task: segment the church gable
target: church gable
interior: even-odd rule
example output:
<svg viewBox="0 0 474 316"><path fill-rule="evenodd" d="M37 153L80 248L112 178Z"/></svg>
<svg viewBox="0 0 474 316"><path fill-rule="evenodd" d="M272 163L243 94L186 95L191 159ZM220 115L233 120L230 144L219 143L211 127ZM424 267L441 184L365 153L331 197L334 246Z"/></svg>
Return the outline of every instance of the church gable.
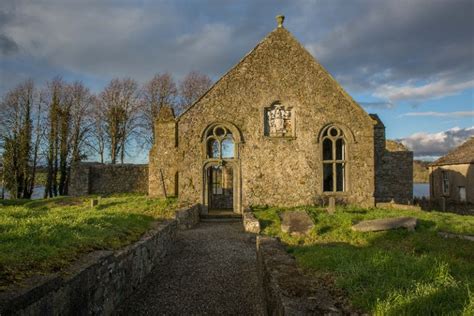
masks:
<svg viewBox="0 0 474 316"><path fill-rule="evenodd" d="M374 122L364 110L354 101L332 77L296 39L284 27L279 27L269 34L236 65L232 68L212 86L210 90L177 119L186 120L188 115L202 115L197 113L215 112L215 107L219 107L219 111L233 113L233 107L252 106L263 106L267 108L280 101L281 97L290 95L291 99L310 103L314 107L321 107L315 111L324 112L332 108L341 113L351 113L352 119L357 118L360 124L373 126ZM246 104L245 100L254 100L256 99L266 99L268 104ZM255 95L260 93L260 97Z"/></svg>
<svg viewBox="0 0 474 316"><path fill-rule="evenodd" d="M236 65L213 85L210 90L173 122L157 122L157 130L162 131L163 135L157 135L157 141L150 157L150 192L157 195L174 190L182 201L201 203L205 209L232 209L238 213L253 205L283 205L289 206L327 203L328 197L334 197L345 203L372 205L377 197L376 185L382 183L383 170L378 167L384 158L385 137L383 124L370 116L356 103L316 60L281 26L273 31ZM165 141L167 135L175 141Z"/></svg>

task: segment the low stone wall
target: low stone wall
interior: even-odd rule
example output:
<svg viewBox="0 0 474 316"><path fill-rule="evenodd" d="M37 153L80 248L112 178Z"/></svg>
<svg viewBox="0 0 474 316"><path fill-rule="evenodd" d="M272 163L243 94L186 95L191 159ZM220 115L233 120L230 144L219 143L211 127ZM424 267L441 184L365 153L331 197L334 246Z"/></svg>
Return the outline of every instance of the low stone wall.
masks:
<svg viewBox="0 0 474 316"><path fill-rule="evenodd" d="M118 251L97 251L87 254L64 272L50 275L30 278L23 286L16 286L0 293L0 316L13 315L111 315L117 306L145 281L147 276L163 257L167 255L174 243L175 235L178 228L184 229L190 228L199 221L199 206L193 206L177 212L176 219L158 223L137 242Z"/></svg>
<svg viewBox="0 0 474 316"><path fill-rule="evenodd" d="M126 164L120 164L114 165L110 164L90 163L79 163L71 166L71 175L68 193L72 196L82 196L92 194L99 194L128 193L139 193L148 194L148 165Z"/></svg>
<svg viewBox="0 0 474 316"><path fill-rule="evenodd" d="M197 224L200 220L200 212L201 208L199 204L197 204L190 207L183 208L177 211L176 212L175 216L177 221L178 228L181 229L187 229L191 228Z"/></svg>
<svg viewBox="0 0 474 316"><path fill-rule="evenodd" d="M243 222L244 230L247 232L252 233L259 234L261 229L260 224L258 220L253 213L254 212L249 211L245 211L243 214Z"/></svg>
<svg viewBox="0 0 474 316"><path fill-rule="evenodd" d="M376 207L379 208L386 209L390 209L409 210L420 211L423 209L419 206L415 205L404 204L392 203L391 202L387 203L383 202L384 203L376 203Z"/></svg>
<svg viewBox="0 0 474 316"><path fill-rule="evenodd" d="M310 315L345 314L348 312L336 307L336 303L332 298L330 294L320 287L315 286L310 278L304 276L297 268L295 259L286 252L283 246L278 240L269 237L257 236L257 260L259 279L260 284L263 288L265 297L268 315Z"/></svg>

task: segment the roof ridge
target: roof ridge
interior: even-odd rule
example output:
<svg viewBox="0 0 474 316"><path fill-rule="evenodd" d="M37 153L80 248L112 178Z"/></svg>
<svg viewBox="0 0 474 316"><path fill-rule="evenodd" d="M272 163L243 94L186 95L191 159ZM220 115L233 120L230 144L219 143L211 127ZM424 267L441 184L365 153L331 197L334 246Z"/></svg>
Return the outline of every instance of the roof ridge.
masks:
<svg viewBox="0 0 474 316"><path fill-rule="evenodd" d="M212 84L210 88L194 102L185 110L176 117L176 121L179 121L181 117L185 114L198 103L216 86L235 69L247 59L253 52L259 48L264 41L265 41L274 33L281 30L284 30L288 32L285 28L281 27L279 28L277 27L266 35L265 37L258 42L256 46L255 46L246 54L233 66L226 72L213 84Z"/></svg>
<svg viewBox="0 0 474 316"><path fill-rule="evenodd" d="M474 163L474 136L469 136L463 143L450 151L445 155L439 158L430 165L434 166L438 165L457 164L461 164Z"/></svg>

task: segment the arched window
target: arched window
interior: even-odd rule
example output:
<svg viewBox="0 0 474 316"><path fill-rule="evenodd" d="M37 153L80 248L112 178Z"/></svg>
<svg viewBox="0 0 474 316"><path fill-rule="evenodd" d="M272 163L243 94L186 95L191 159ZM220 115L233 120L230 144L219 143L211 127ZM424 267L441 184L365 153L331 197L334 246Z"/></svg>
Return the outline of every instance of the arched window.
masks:
<svg viewBox="0 0 474 316"><path fill-rule="evenodd" d="M235 154L235 147L234 140L232 134L228 129L220 125L216 125L213 129L209 130L208 134L206 135L207 153L207 158L222 159L230 159L234 158Z"/></svg>
<svg viewBox="0 0 474 316"><path fill-rule="evenodd" d="M334 126L330 126L322 133L322 149L323 171L323 192L344 192L346 189L346 144L343 132L340 128Z"/></svg>

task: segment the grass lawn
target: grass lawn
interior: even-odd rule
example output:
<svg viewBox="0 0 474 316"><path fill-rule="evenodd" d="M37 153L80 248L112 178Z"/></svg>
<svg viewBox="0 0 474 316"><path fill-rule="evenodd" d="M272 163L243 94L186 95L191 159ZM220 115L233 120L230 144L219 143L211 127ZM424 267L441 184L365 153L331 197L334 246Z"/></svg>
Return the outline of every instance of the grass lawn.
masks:
<svg viewBox="0 0 474 316"><path fill-rule="evenodd" d="M253 210L263 226L263 234L280 237L288 246L288 251L295 256L299 265L309 272L321 278L334 280L336 286L344 289L355 307L374 315L474 315L474 242L456 239L445 239L438 236L437 231L444 231L474 235L474 216L462 216L449 213L376 209L366 210L348 207L338 209L334 215L327 214L324 210L313 207L305 207L315 223L315 227L309 235L303 238L294 238L280 231L279 213L289 209L275 208L257 208ZM416 232L409 232L403 229L383 232L373 232L369 233L353 232L350 228L353 223L362 220L398 216L412 216L419 219Z"/></svg>
<svg viewBox="0 0 474 316"><path fill-rule="evenodd" d="M81 198L63 197L46 200L20 201L0 200L0 289L33 275L47 273L60 270L82 254L95 250L104 249L116 249L138 240L154 221L170 218L174 215L175 200L166 200L152 199L145 196L128 194L102 198L99 205L93 208L89 207L90 198Z"/></svg>

